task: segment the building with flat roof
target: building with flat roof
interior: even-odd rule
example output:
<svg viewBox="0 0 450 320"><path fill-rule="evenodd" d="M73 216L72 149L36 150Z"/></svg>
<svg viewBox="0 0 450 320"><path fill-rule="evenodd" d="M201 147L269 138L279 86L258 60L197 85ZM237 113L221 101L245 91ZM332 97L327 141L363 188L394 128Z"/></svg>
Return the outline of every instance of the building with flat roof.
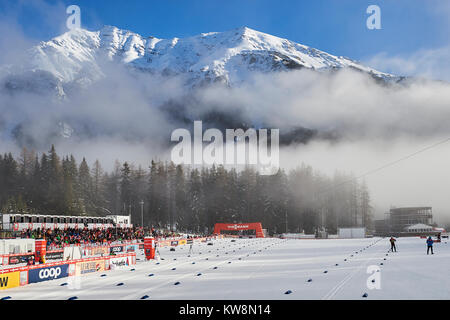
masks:
<svg viewBox="0 0 450 320"><path fill-rule="evenodd" d="M375 229L375 234L381 236L399 235L403 234L404 235L414 232L415 233L419 232L424 232L425 229L432 231L433 230L432 223L433 225L432 207L404 207L400 208L391 208L389 212L385 214L387 218L374 221ZM420 228L416 228L413 226L421 226Z"/></svg>
<svg viewBox="0 0 450 320"><path fill-rule="evenodd" d="M432 207L404 207L402 208L391 208L389 215L389 224L391 232L404 232L406 228L413 225L419 224L432 225Z"/></svg>

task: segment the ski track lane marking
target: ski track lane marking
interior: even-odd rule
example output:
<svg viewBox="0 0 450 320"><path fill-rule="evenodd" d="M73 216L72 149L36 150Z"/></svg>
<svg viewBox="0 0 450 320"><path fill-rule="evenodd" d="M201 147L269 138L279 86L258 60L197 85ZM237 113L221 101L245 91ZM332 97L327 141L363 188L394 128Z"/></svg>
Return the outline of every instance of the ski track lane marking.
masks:
<svg viewBox="0 0 450 320"><path fill-rule="evenodd" d="M146 270L135 270L139 272L133 272L133 275L127 277L122 270L115 270L119 273L109 273L110 277L100 285L97 285L93 287L84 288L79 291L75 290L71 291L79 295L82 293L89 293L98 289L107 287L112 286L115 282L119 281L124 282L137 278L145 274L150 271L145 269ZM151 269L154 273L162 270L165 271L169 268L176 266L181 266L187 264L189 264L193 261L185 261L175 260L178 262L174 262L166 264L159 264L161 265L152 264L155 269ZM42 295L39 297L54 297L59 295L62 293L59 291L54 291L47 294ZM215 252L210 254L212 255L197 256L198 262L204 261L203 257L214 258ZM180 258L187 258L187 256L181 256ZM230 250L226 248L222 248L222 250ZM251 244L252 247L257 244ZM205 244L203 249L207 248ZM220 245L220 242L216 243ZM212 259L208 261L213 261ZM94 274L91 275L94 276Z"/></svg>
<svg viewBox="0 0 450 320"><path fill-rule="evenodd" d="M172 278L172 279L162 283L155 286L146 288L123 297L119 298L119 300L123 300L135 298L137 296L139 296L144 293L153 290L169 285L177 281L178 281L182 282L180 280L188 277L192 277L192 273L187 273L184 275L180 275L180 276L176 278ZM199 272L205 274L205 271L210 270L212 265L213 266L219 266L224 264L228 261L241 261L243 260L238 260L239 257L243 258L246 254L244 253L243 255L239 256L237 256L233 259L226 259L223 261L210 263L206 268L196 271L197 274ZM246 248L249 252L256 249L250 249L258 245L260 245L256 243L252 243L250 247ZM227 251L226 247L224 250ZM239 252L235 252L235 254L237 253Z"/></svg>
<svg viewBox="0 0 450 320"><path fill-rule="evenodd" d="M251 279L256 273L258 271L264 266L264 263L261 263L257 268L256 270L251 272L250 274L246 279L247 281ZM232 288L225 293L223 295L223 299L226 300L228 300L225 298L231 295L235 293L234 292ZM277 243L277 245L282 244L283 244L287 241L285 241ZM268 260L264 260L265 263ZM264 244L263 242L262 246Z"/></svg>
<svg viewBox="0 0 450 320"><path fill-rule="evenodd" d="M193 259L189 261L185 261L177 260L174 262L167 264L158 264L160 265L153 264L153 268L154 267L158 269L152 269L151 272L157 274L158 271L167 271L174 267L179 267L184 265L191 264L193 260L197 262L206 261L202 258L209 258L213 257L216 253L215 252L210 255L198 255L197 260ZM144 269L139 270L135 270L138 272L129 277L123 278L123 273L118 273L114 275L121 276L122 282L125 282L146 275L151 270ZM82 292L89 292L96 289L107 287L115 283L117 279L106 284L99 286L84 289ZM186 256L176 257L178 258L185 258L190 259L194 257L187 258L187 254ZM177 280L177 279L168 282L171 283ZM205 249L208 247L205 243ZM120 272L124 270L116 270ZM79 294L79 292L76 293ZM145 262L147 261L142 261ZM122 299L124 298L119 298Z"/></svg>
<svg viewBox="0 0 450 320"><path fill-rule="evenodd" d="M378 259L378 258L374 256L379 254L383 248L378 248L378 251L371 253L371 257L369 258L365 258L365 259L361 261L361 263L357 265L354 271L349 273L345 278L331 289L328 293L323 296L321 300L331 300L343 287L346 284L364 267L368 264L371 260ZM355 259L356 261L359 259Z"/></svg>

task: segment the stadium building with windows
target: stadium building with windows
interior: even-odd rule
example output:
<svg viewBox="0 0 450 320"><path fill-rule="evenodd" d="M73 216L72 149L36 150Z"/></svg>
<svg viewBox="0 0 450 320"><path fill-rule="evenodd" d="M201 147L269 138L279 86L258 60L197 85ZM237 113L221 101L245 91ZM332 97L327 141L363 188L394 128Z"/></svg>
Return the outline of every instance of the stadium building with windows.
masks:
<svg viewBox="0 0 450 320"><path fill-rule="evenodd" d="M400 208L391 208L385 219L377 220L374 222L375 228L375 235L382 236L404 236L427 235L435 235L441 232L441 229L433 227L433 222L432 207L404 207Z"/></svg>

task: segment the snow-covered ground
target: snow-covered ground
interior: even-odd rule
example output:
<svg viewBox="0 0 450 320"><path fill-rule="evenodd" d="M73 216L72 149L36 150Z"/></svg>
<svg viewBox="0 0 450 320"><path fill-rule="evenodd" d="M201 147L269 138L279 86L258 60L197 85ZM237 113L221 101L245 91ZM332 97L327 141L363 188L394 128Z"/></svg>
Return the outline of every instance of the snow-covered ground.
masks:
<svg viewBox="0 0 450 320"><path fill-rule="evenodd" d="M160 254L164 260L145 262L143 256L139 253L137 265L125 269L93 273L77 278L64 278L0 291L0 297L9 296L13 299L67 299L74 296L80 299L140 299L146 295L150 299L201 299L205 300L230 299L384 299L450 299L450 246L445 239L442 243L436 243L434 247L435 255L426 255L425 239L413 238L397 238L398 253L388 253L389 245L388 239L375 238L365 239L295 240L267 239L226 239L213 241L213 245L195 244L192 252L189 256L189 246L182 246L171 252L168 248L159 248ZM367 289L367 279L372 275L367 272L367 267L372 265L380 267L380 289Z"/></svg>

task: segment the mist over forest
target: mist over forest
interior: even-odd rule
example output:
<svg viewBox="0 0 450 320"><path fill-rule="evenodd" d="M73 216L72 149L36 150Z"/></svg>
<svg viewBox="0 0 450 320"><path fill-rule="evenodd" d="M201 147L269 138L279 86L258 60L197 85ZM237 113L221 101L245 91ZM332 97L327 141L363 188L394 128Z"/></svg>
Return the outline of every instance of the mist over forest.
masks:
<svg viewBox="0 0 450 320"><path fill-rule="evenodd" d="M288 172L281 170L275 175L265 176L250 167L240 171L226 169L222 166L198 169L161 161L152 161L149 169L126 162L116 162L113 170L105 171L98 160L91 165L84 159L78 164L73 155L59 156L53 146L49 152L40 154L24 149L16 160L11 154L0 155L0 205L2 212L36 213L40 214L104 216L108 214L131 214L132 223L139 225L144 221L145 226L161 227L193 232L211 232L215 222L245 222L260 221L270 233L295 232L314 233L323 226L331 233L336 233L338 227L361 226L372 228L370 197L366 184L356 182L352 176L338 173L331 177L318 173L306 164ZM145 201L142 213L140 201Z"/></svg>

